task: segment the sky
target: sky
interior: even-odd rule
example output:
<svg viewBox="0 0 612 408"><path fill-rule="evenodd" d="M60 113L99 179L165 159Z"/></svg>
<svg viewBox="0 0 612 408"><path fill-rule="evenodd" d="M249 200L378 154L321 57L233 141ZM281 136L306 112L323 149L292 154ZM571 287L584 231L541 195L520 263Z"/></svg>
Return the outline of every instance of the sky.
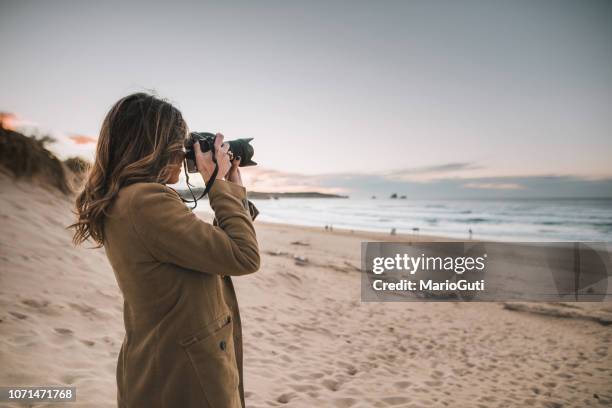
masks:
<svg viewBox="0 0 612 408"><path fill-rule="evenodd" d="M182 111L192 131L222 132L228 138L253 137L258 167L244 169L243 176L249 189L264 191L320 191L362 196L395 192L413 197L519 197L612 196L612 1L493 1L306 1L158 2L0 1L0 45L4 54L0 81L0 111L14 113L17 126L53 133L59 140L53 147L61 157L76 155L92 158L101 122L108 109L121 97L136 91L152 91L174 103Z"/></svg>

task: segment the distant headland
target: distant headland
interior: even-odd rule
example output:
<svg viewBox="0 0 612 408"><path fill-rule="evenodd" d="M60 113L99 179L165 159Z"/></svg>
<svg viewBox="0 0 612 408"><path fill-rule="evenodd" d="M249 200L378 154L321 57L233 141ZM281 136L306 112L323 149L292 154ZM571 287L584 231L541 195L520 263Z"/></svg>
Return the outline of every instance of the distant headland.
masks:
<svg viewBox="0 0 612 408"><path fill-rule="evenodd" d="M339 198L346 199L350 197L347 195L341 195L316 192L267 192L249 191L247 196L251 199L269 199L292 198ZM191 198L191 194L188 189L175 189L183 197ZM203 188L192 188L193 192L197 197L203 190Z"/></svg>

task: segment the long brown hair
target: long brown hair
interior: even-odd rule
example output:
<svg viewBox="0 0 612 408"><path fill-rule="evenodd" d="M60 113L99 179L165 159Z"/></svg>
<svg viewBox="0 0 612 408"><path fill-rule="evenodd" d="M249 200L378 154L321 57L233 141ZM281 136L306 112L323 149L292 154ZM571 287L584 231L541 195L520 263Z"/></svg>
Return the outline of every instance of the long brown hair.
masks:
<svg viewBox="0 0 612 408"><path fill-rule="evenodd" d="M98 140L95 161L88 175L83 190L77 195L76 208L77 221L69 227L74 229L73 243L78 246L90 237L101 247L104 243L104 221L110 206L122 187L138 182L158 182L164 184L169 181L173 169L182 156L183 146L188 129L180 111L166 101L145 93L135 93L121 99L113 106L104 119Z"/></svg>

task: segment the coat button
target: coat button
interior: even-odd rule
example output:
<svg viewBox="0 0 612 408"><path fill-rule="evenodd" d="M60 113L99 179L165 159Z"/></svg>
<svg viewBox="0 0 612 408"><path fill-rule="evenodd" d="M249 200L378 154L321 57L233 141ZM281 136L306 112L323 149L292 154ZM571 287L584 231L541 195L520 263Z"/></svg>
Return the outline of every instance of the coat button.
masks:
<svg viewBox="0 0 612 408"><path fill-rule="evenodd" d="M223 341L220 341L219 346L222 351L225 351L227 346L226 347L226 343L225 340L221 340Z"/></svg>

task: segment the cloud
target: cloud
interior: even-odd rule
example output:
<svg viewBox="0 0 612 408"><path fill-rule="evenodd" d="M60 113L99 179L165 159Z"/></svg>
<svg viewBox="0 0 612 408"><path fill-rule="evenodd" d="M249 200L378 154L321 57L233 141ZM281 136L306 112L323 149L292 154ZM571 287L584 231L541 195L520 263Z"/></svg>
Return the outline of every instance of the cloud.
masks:
<svg viewBox="0 0 612 408"><path fill-rule="evenodd" d="M249 183L250 189L258 191L277 192L317 191L327 193L334 193L338 194L347 192L346 188L339 186L324 186L324 180L329 176L323 175L306 175L294 172L288 172L260 167L245 168L242 172L242 177L245 183Z"/></svg>
<svg viewBox="0 0 612 408"><path fill-rule="evenodd" d="M463 185L464 188L474 189L495 190L515 190L524 189L524 186L517 183L499 183L474 182L468 183Z"/></svg>
<svg viewBox="0 0 612 408"><path fill-rule="evenodd" d="M500 198L591 197L612 197L612 179L590 180L574 176L545 175L490 177L468 177L465 173L460 176L445 177L441 175L456 172L466 172L482 168L473 163L450 163L437 166L432 166L382 173L348 173L308 175L292 172L287 172L259 167L246 168L243 172L243 179L249 190L277 192L286 191L315 191L342 194L363 198L372 196L387 197L392 193L406 195L410 198ZM414 180L388 176L397 173L426 174L433 177L428 179L418 178Z"/></svg>
<svg viewBox="0 0 612 408"><path fill-rule="evenodd" d="M241 169L241 176L244 184L250 191L271 192L319 192L333 194L345 194L350 191L340 183L336 183L334 175L309 175L293 172L288 172L257 166L255 167L247 167ZM197 175L190 175L190 184L198 186L204 186L201 178ZM182 173L178 184L181 188L185 186L185 181L184 174ZM327 181L331 179L331 185Z"/></svg>
<svg viewBox="0 0 612 408"><path fill-rule="evenodd" d="M404 181L423 182L448 178L457 177L462 173L461 176L465 177L467 172L468 173L473 170L478 170L483 167L473 162L455 162L451 163L446 163L438 165L425 166L412 168L394 170L381 174L386 178L390 180Z"/></svg>
<svg viewBox="0 0 612 408"><path fill-rule="evenodd" d="M88 144L93 144L97 143L97 138L90 136L85 135L73 134L74 135L69 135L68 138L72 140L75 144L79 145Z"/></svg>
<svg viewBox="0 0 612 408"><path fill-rule="evenodd" d="M29 120L24 119L16 114L9 112L0 112L0 125L4 128L9 130L13 130L22 132L26 134L39 131L39 127L37 123Z"/></svg>
<svg viewBox="0 0 612 408"><path fill-rule="evenodd" d="M15 130L15 123L17 119L17 117L15 114L7 112L0 112L0 127L1 127L8 130Z"/></svg>

